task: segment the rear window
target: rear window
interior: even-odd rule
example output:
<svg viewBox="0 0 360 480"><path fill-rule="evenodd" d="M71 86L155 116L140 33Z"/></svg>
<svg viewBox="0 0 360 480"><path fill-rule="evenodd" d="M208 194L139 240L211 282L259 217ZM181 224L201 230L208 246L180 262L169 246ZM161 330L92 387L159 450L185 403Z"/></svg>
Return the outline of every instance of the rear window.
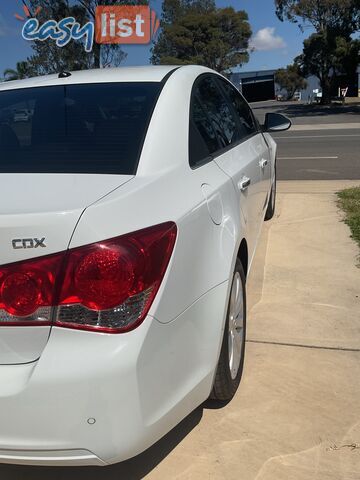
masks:
<svg viewBox="0 0 360 480"><path fill-rule="evenodd" d="M135 174L144 139L153 110L161 88L161 83L112 83L41 87L0 92L0 173L89 173L112 174Z"/></svg>

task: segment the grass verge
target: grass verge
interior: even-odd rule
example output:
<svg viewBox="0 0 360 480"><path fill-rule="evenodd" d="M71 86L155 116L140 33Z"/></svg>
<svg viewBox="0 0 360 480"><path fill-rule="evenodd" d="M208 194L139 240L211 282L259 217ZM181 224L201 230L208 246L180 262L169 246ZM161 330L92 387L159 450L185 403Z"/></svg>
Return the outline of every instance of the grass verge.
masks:
<svg viewBox="0 0 360 480"><path fill-rule="evenodd" d="M350 227L351 233L351 237L357 242L360 248L360 187L354 187L337 192L339 199L338 203L341 208L345 213L345 217L344 222Z"/></svg>

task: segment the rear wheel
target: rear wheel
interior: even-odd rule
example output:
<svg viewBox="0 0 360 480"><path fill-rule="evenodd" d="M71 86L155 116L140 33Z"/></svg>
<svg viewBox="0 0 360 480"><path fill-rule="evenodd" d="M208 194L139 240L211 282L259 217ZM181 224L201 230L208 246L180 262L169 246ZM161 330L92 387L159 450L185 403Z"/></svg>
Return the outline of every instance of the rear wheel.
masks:
<svg viewBox="0 0 360 480"><path fill-rule="evenodd" d="M246 322L246 303L245 274L240 260L237 260L233 276L223 340L213 388L210 398L212 399L224 401L230 400L234 395L239 385L241 378L243 369L245 348Z"/></svg>

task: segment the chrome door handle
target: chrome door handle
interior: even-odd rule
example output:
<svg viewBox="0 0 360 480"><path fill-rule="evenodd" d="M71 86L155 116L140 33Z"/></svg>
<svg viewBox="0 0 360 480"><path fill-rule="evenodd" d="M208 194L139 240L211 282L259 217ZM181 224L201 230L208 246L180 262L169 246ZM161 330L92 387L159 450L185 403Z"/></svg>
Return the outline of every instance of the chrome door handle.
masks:
<svg viewBox="0 0 360 480"><path fill-rule="evenodd" d="M241 191L243 191L247 189L251 183L251 179L245 176L238 182L238 186Z"/></svg>
<svg viewBox="0 0 360 480"><path fill-rule="evenodd" d="M261 159L261 161L259 163L260 166L263 170L268 164L268 160L266 159Z"/></svg>

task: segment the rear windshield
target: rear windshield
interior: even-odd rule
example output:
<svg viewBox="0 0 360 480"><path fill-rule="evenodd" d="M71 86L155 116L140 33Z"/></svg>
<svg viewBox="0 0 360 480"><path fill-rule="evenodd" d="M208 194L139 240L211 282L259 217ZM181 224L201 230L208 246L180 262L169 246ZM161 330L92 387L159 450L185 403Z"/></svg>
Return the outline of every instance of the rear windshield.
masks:
<svg viewBox="0 0 360 480"><path fill-rule="evenodd" d="M0 173L90 173L113 174L135 174L145 135L162 83L113 83L42 87L4 91L0 92Z"/></svg>

